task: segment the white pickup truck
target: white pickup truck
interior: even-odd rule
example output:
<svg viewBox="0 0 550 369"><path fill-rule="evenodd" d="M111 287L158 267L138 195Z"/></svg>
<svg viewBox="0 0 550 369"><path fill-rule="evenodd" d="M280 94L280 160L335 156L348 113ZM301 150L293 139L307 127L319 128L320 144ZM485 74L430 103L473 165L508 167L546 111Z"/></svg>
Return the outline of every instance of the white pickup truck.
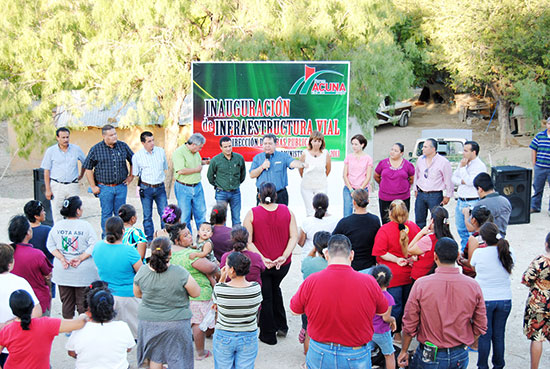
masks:
<svg viewBox="0 0 550 369"><path fill-rule="evenodd" d="M390 123L399 125L401 127L406 127L408 124L412 109L412 104L408 102L398 101L394 104L389 104L390 99L387 97L382 100L376 113L377 119L376 126L383 124Z"/></svg>

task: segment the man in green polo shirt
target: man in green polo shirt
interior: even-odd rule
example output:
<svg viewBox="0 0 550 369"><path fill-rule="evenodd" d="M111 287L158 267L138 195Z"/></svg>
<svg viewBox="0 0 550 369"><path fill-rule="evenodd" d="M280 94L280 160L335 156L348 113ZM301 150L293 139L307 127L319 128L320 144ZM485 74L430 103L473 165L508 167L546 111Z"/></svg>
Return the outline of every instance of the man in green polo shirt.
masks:
<svg viewBox="0 0 550 369"><path fill-rule="evenodd" d="M192 134L187 142L174 151L172 157L175 175L175 185L174 189L178 204L182 211L182 218L190 229L191 216L194 217L197 230L205 220L206 207L203 189L201 183L201 172L203 164L208 164L207 160L202 160L199 152L204 145L205 139L203 135L199 133Z"/></svg>
<svg viewBox="0 0 550 369"><path fill-rule="evenodd" d="M219 141L222 152L216 156L211 160L207 175L209 183L215 188L215 198L218 202L223 201L229 204L231 209L232 226L240 224L241 196L239 186L244 180L246 176L245 162L243 156L237 153L233 153L231 139L225 135Z"/></svg>

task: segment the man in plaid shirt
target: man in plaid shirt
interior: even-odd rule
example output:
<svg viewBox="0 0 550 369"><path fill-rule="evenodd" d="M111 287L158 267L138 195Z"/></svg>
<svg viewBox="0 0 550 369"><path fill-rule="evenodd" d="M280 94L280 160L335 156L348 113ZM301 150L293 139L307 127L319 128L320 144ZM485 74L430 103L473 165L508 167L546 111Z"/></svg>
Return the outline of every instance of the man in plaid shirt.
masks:
<svg viewBox="0 0 550 369"><path fill-rule="evenodd" d="M103 140L92 147L89 152L83 165L86 170L86 175L91 187L92 193L100 198L102 237L103 238L105 231L105 222L109 217L118 215L118 209L126 202L127 186L134 179L131 173L133 152L126 143L118 140L115 128L111 125L105 125L102 129ZM129 162L129 169L125 163Z"/></svg>

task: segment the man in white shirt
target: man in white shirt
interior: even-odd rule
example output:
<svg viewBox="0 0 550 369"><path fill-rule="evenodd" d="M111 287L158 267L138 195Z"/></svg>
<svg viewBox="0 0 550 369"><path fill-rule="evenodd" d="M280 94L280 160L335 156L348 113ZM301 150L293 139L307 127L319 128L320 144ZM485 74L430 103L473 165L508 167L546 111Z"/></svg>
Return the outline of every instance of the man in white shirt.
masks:
<svg viewBox="0 0 550 369"><path fill-rule="evenodd" d="M48 200L52 200L52 215L55 223L63 219L60 214L60 210L63 202L66 198L79 195L79 181L83 177L85 169L81 168L80 175L78 169L78 161L83 163L85 159L85 155L79 146L69 143L70 131L65 127L57 128L56 135L57 143L46 150L41 166L44 170L45 191L45 195Z"/></svg>
<svg viewBox="0 0 550 369"><path fill-rule="evenodd" d="M141 143L143 144L143 149L139 150L132 158L132 171L134 176L139 176L138 186L144 215L143 224L145 234L149 242L153 241L154 231L154 224L152 219L153 201L155 201L157 207L157 211L161 220L161 227L165 227L162 221L162 216L164 209L167 205L167 197L165 189L165 172L168 168L164 149L155 145L153 134L148 131L144 131L140 136Z"/></svg>
<svg viewBox="0 0 550 369"><path fill-rule="evenodd" d="M453 172L452 180L455 186L458 186L456 193L457 202L455 212L455 221L458 233L461 239L461 250L463 251L466 246L470 234L466 226L462 209L467 207L472 208L479 200L479 194L473 183L474 178L480 173L486 172L486 166L479 157L479 144L474 141L468 141L464 143L463 158L460 163L458 168Z"/></svg>

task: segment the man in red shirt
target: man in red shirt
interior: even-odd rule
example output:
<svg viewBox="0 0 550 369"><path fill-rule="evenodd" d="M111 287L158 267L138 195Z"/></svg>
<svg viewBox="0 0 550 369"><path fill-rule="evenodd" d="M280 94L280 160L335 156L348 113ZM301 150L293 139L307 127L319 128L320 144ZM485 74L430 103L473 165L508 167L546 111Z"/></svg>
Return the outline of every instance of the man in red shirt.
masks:
<svg viewBox="0 0 550 369"><path fill-rule="evenodd" d="M361 363L361 368L371 368L370 349L368 342L372 340L373 331L373 317L377 314L384 314L388 309L388 304L378 284L372 276L354 271L350 265L353 258L353 253L349 239L343 235L333 235L330 239L325 254L329 266L324 270L309 276L302 284L292 299L290 305L291 311L297 315L306 314L308 321L308 334L311 339L306 361L308 368L348 368L350 362Z"/></svg>
<svg viewBox="0 0 550 369"><path fill-rule="evenodd" d="M406 305L403 320L403 341L401 353L398 358L399 366L403 367L407 365L409 360L407 351L413 337L417 338L419 345L412 359L410 368L431 368L444 369L449 368L466 369L468 365L468 355L467 346L477 345L477 338L486 332L487 328L486 308L481 289L478 283L473 279L462 274L456 264L456 260L458 256L458 244L451 238L443 237L436 243L434 260L438 266L434 274L418 279L413 286Z"/></svg>

